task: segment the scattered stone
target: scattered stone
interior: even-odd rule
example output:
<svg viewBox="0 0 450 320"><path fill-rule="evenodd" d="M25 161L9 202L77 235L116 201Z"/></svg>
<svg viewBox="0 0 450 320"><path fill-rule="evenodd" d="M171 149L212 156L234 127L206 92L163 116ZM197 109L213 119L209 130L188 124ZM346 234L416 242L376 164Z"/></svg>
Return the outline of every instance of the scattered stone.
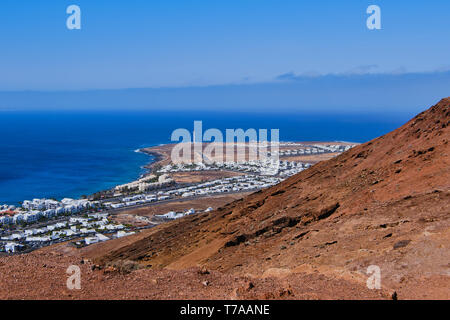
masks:
<svg viewBox="0 0 450 320"><path fill-rule="evenodd" d="M201 275L205 275L210 274L209 270L204 266L197 272Z"/></svg>
<svg viewBox="0 0 450 320"><path fill-rule="evenodd" d="M280 298L291 296L293 296L293 292L292 288L288 287L289 288L284 288L279 290L279 294L278 292Z"/></svg>
<svg viewBox="0 0 450 320"><path fill-rule="evenodd" d="M253 283L254 282L248 281L250 282L247 282L245 287L246 291L249 291L255 287Z"/></svg>
<svg viewBox="0 0 450 320"><path fill-rule="evenodd" d="M112 273L117 271L117 269L112 266L109 266L105 268L103 272L103 273L107 274L108 273Z"/></svg>
<svg viewBox="0 0 450 320"><path fill-rule="evenodd" d="M412 241L410 240L402 240L397 242L396 242L393 247L393 249L397 249L400 248L405 247Z"/></svg>

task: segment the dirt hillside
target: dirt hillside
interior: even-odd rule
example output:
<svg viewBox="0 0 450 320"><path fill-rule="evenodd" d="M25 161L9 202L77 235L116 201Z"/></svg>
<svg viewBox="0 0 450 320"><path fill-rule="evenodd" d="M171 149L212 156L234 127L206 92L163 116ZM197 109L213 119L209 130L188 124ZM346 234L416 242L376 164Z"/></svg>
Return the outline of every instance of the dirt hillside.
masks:
<svg viewBox="0 0 450 320"><path fill-rule="evenodd" d="M322 162L274 187L252 194L212 212L188 217L150 229L132 236L93 245L80 250L65 243L44 248L31 253L0 258L0 299L279 299L389 299L394 296L400 299L450 299L450 190L449 141L450 99L446 98L395 131L353 149L333 159ZM72 264L81 268L81 290L69 290L66 285L67 269ZM367 289L367 267L377 265L381 271L381 290Z"/></svg>
<svg viewBox="0 0 450 320"><path fill-rule="evenodd" d="M366 270L369 265L378 265L381 269L383 287L407 298L450 298L450 148L449 143L450 97L417 116L395 131L356 147L333 159L321 162L276 186L250 195L212 212L193 216L169 223L130 238L126 242L116 241L89 247L83 254L102 265L120 260L132 260L152 270L182 270L193 267L204 267L218 272L261 279L269 277L288 279L298 275L313 274L363 284L367 278Z"/></svg>

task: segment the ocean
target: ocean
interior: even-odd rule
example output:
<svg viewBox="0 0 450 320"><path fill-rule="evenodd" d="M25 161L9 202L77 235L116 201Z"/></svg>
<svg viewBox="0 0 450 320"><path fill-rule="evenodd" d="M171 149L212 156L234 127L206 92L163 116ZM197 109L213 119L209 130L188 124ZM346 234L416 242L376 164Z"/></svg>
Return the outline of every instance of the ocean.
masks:
<svg viewBox="0 0 450 320"><path fill-rule="evenodd" d="M406 114L393 116L366 114L316 114L312 113L276 114L233 113L228 112L108 111L2 111L0 115L0 204L11 204L16 205L27 199L40 198L51 198L60 199L66 197L76 198L134 180L144 173L143 166L152 160L150 156L135 152L136 149L169 143L172 130L179 128L185 128L192 132L194 120L203 120L203 130L216 127L221 130L238 128L247 129L280 129L280 141L337 141L364 142L391 131L406 122L411 116Z"/></svg>

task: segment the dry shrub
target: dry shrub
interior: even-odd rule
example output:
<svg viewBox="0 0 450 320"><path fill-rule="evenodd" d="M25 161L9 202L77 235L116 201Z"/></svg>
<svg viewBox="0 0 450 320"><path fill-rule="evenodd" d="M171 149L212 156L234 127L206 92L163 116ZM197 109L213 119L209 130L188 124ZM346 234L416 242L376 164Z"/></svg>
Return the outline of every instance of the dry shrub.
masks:
<svg viewBox="0 0 450 320"><path fill-rule="evenodd" d="M141 266L137 263L131 260L116 260L111 262L110 262L105 266L108 268L113 268L113 269L121 274L128 274L136 270L140 269Z"/></svg>

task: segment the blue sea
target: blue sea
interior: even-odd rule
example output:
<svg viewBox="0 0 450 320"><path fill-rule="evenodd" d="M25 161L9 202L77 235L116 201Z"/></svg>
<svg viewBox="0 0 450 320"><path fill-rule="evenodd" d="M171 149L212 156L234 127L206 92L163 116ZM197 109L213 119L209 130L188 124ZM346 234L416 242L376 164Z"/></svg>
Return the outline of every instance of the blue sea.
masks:
<svg viewBox="0 0 450 320"><path fill-rule="evenodd" d="M340 141L365 142L393 130L408 120L410 115L398 115L394 116L359 114L266 114L219 112L111 111L32 111L2 111L0 115L0 204L18 204L27 199L40 198L59 198L68 197L77 198L137 179L144 171L143 166L152 160L150 156L134 151L139 148L153 146L169 142L172 131L178 128L185 128L193 132L193 120L203 120L203 129L216 128L223 130L230 128L280 129L280 141Z"/></svg>

